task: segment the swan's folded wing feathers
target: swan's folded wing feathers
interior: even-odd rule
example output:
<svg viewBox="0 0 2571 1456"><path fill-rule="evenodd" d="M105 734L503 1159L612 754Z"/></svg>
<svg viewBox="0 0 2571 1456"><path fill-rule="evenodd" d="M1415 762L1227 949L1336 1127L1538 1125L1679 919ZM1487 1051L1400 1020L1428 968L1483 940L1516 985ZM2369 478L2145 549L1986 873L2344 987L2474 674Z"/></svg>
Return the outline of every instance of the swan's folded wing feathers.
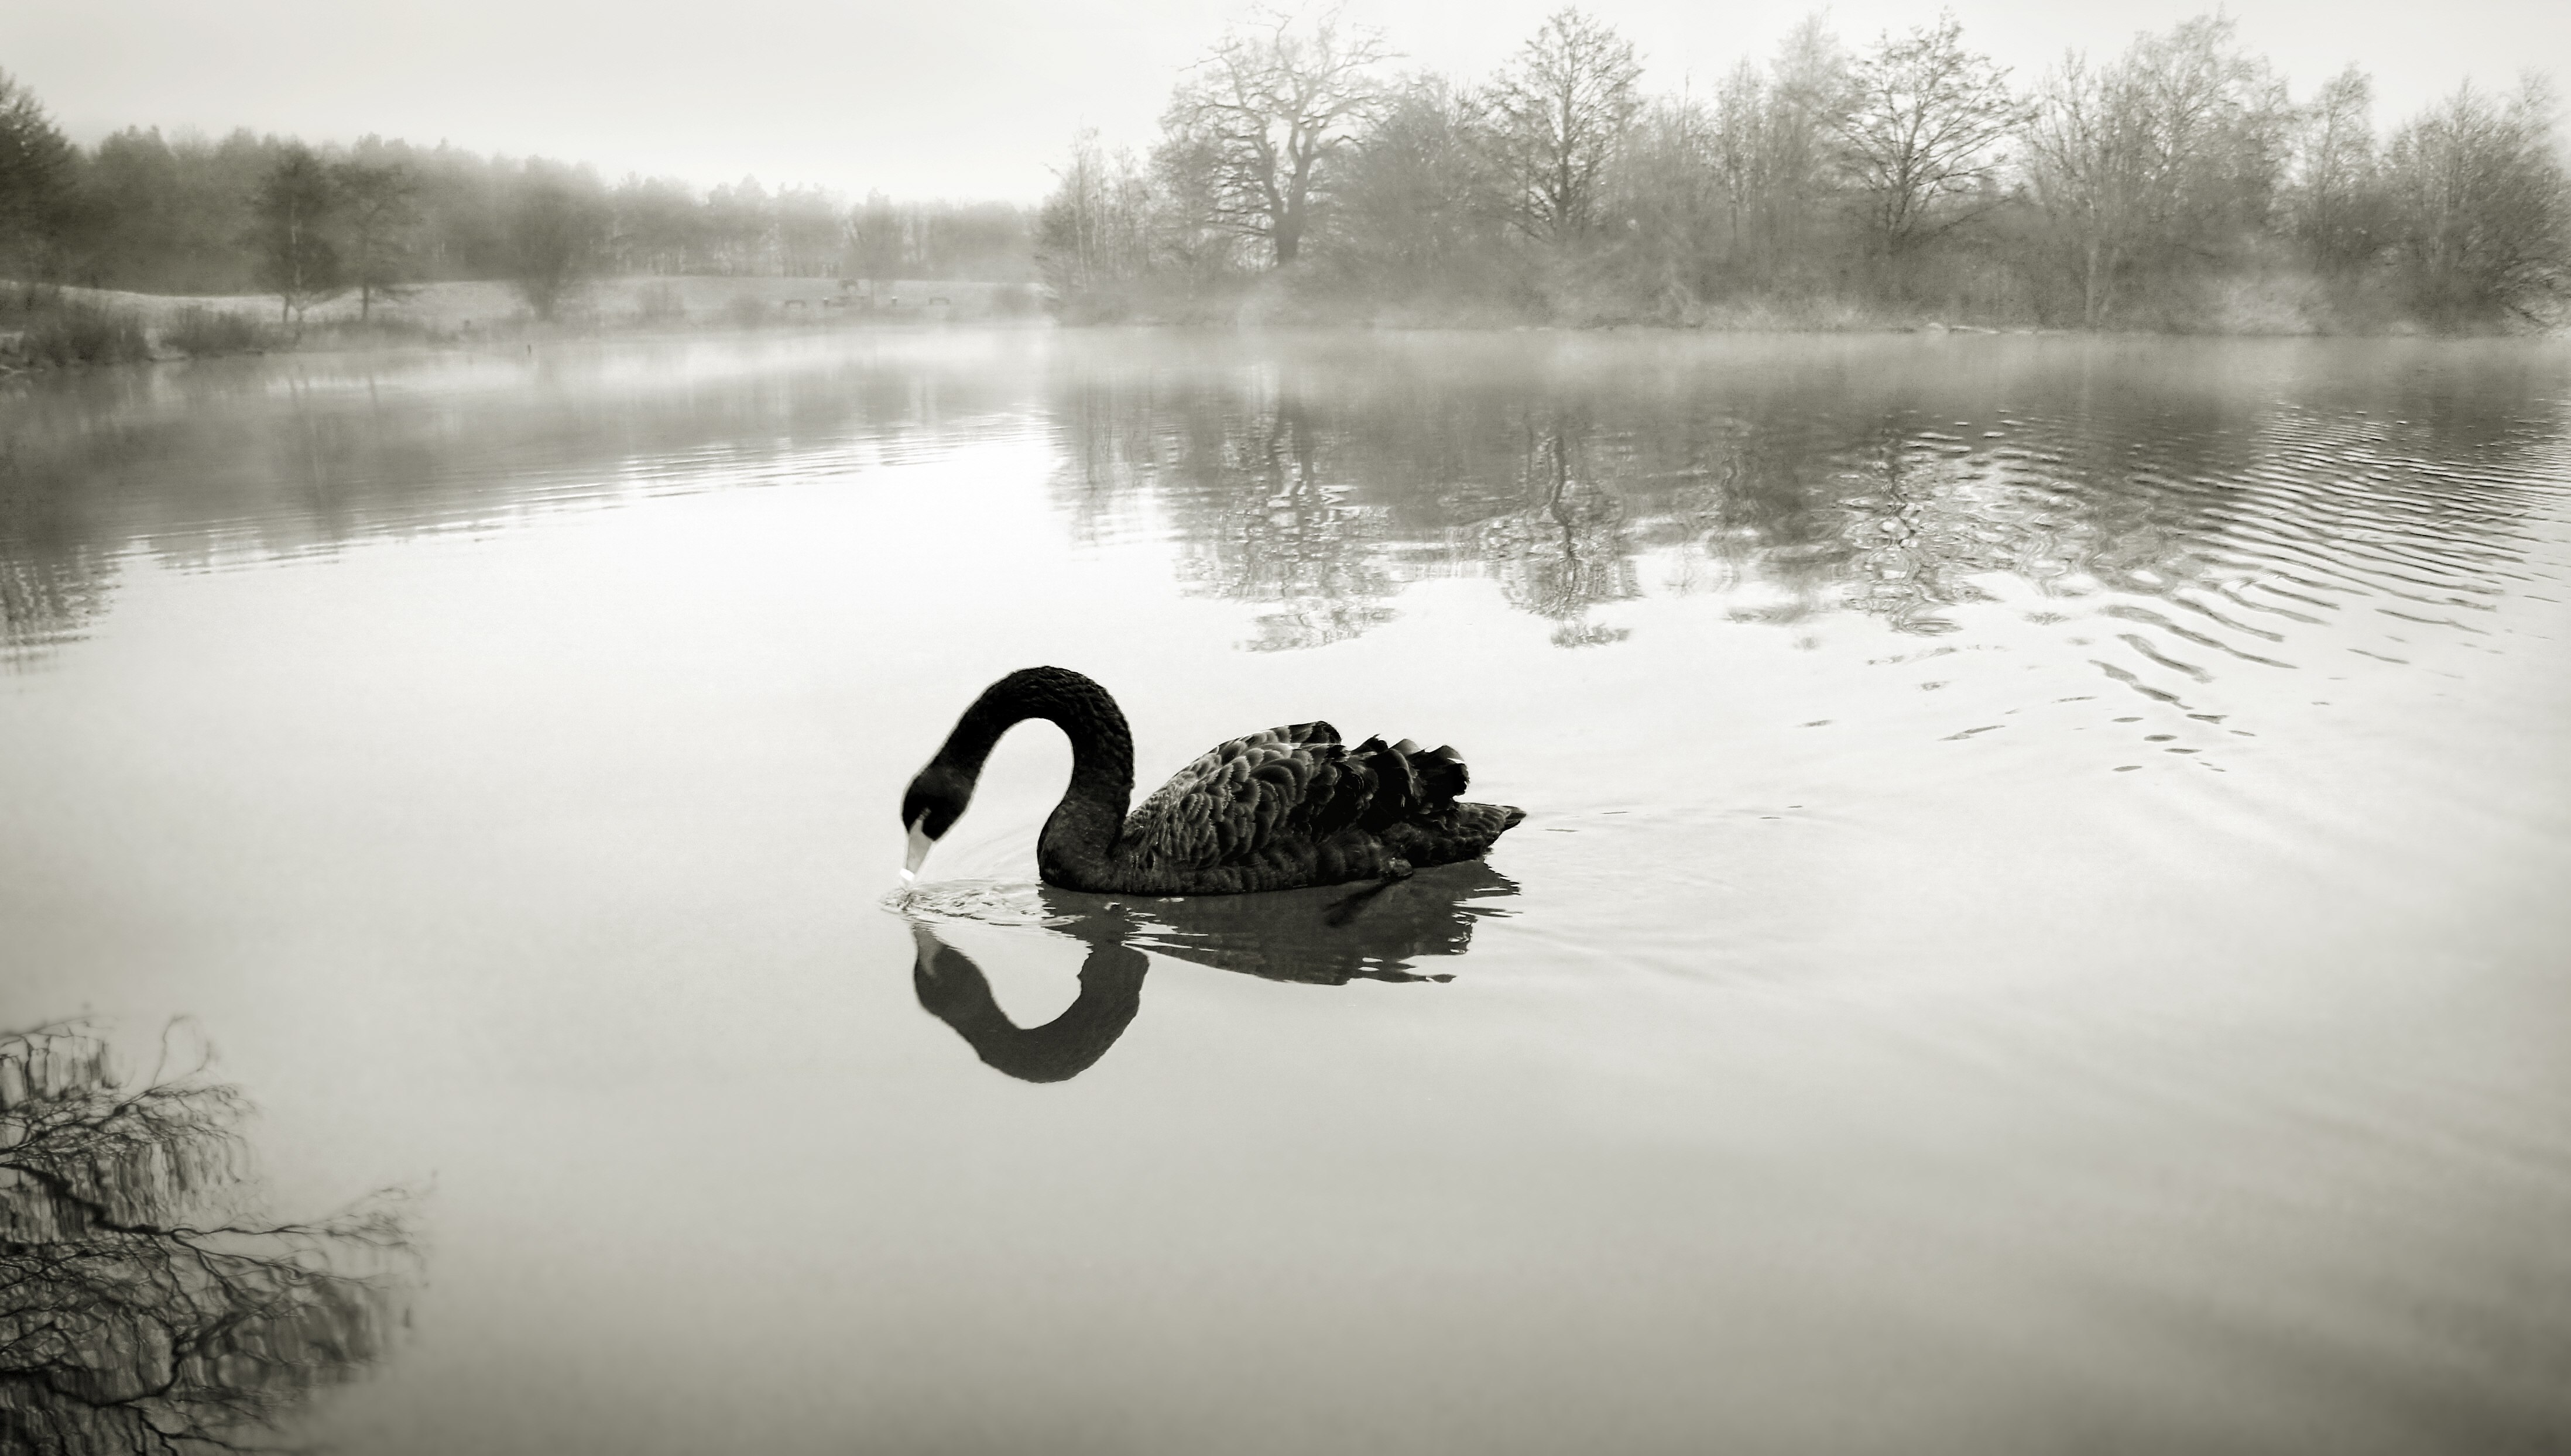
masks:
<svg viewBox="0 0 2571 1456"><path fill-rule="evenodd" d="M1317 722L1278 728L1221 744L1188 764L1128 816L1122 840L1144 862L1163 868L1206 867L1246 861L1286 833L1326 833L1355 820L1371 793L1370 775L1349 773L1346 750L1330 724Z"/></svg>

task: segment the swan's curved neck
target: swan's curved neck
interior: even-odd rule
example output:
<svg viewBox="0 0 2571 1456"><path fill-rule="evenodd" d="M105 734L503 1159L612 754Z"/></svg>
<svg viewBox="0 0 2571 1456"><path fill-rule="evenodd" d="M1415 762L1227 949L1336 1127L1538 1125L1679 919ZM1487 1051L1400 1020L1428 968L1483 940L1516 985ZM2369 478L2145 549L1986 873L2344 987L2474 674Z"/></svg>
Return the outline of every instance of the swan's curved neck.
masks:
<svg viewBox="0 0 2571 1456"><path fill-rule="evenodd" d="M965 713L936 759L972 781L1001 735L1017 723L1038 718L1058 725L1070 740L1075 760L1066 793L1046 825L1039 844L1040 867L1047 882L1078 888L1095 881L1112 857L1133 790L1133 748L1127 721L1105 690L1085 676L1058 668L1034 668L1014 673L992 686Z"/></svg>

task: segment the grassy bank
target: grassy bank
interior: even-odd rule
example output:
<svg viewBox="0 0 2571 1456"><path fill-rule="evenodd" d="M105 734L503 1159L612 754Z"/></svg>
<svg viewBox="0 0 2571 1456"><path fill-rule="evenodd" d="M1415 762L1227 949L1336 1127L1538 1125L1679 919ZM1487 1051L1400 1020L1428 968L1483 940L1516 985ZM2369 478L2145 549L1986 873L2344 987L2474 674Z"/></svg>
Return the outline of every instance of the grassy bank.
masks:
<svg viewBox="0 0 2571 1456"><path fill-rule="evenodd" d="M1026 322L1043 317L1038 300L1025 288L975 281L907 280L882 284L872 305L831 278L653 276L596 281L542 320L503 282L471 281L419 284L396 299L377 298L362 319L351 295L285 318L272 295L178 295L0 284L0 373L265 352L459 346L630 331L784 329L939 323ZM1426 289L1395 297L1350 289L1313 270L1284 269L1184 286L1159 278L1057 300L1050 311L1065 324L1478 328L1634 326L1745 332L2056 331L2005 296L1952 295L1939 302L1898 302L1812 290L1705 299L1675 288L1646 298L1582 286L1580 280L1458 297ZM2256 336L2409 334L2421 327L2375 294L2283 270L2270 275L2212 277L2119 331Z"/></svg>
<svg viewBox="0 0 2571 1456"><path fill-rule="evenodd" d="M401 346L459 346L501 340L625 330L712 328L739 329L992 321L1038 317L1036 298L1024 287L969 280L886 280L868 295L827 277L655 276L600 280L562 302L551 319L539 318L509 284L485 281L436 282L405 289L399 298L376 297L361 318L359 300L349 294L307 309L298 320L284 313L271 295L166 295L116 290L0 283L0 372L273 351Z"/></svg>
<svg viewBox="0 0 2571 1456"><path fill-rule="evenodd" d="M1061 298L1057 312L1068 323L1262 324L1470 328L1639 326L1754 332L1859 332L1959 328L2001 331L2078 328L2007 270L1964 261L1894 289L1867 277L1813 278L1716 292L1580 267L1535 265L1440 277L1368 277L1323 263L1190 277L1156 273L1107 283ZM2202 335L2334 336L2413 334L2432 330L2381 275L2330 278L2286 262L2274 266L2174 276L2120 298L2111 331ZM2556 309L2548 314L2491 318L2458 332L2557 332L2565 322Z"/></svg>

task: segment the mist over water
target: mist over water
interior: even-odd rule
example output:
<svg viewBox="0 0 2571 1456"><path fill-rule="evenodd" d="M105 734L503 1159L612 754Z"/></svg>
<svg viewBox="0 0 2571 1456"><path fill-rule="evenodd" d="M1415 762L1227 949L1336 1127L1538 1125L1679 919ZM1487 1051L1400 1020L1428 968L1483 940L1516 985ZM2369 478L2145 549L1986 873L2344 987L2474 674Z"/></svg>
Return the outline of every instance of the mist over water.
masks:
<svg viewBox="0 0 2571 1456"><path fill-rule="evenodd" d="M192 1015L246 1099L279 1208L429 1183L411 1330L310 1431L366 1451L1932 1449L2532 1449L2571 1431L2571 1108L2566 714L2571 714L2571 357L2558 342L1496 333L888 332L548 344L526 353L284 357L39 380L0 398L1 1027L87 1010L138 1035ZM968 814L900 895L900 789L982 686L1038 662L1089 673L1131 718L1144 789L1214 742L1283 722L1458 746L1480 797L1529 810L1493 853L1346 906L1340 891L1163 903L1039 888L1032 849L1069 757L1041 724L1005 739Z"/></svg>

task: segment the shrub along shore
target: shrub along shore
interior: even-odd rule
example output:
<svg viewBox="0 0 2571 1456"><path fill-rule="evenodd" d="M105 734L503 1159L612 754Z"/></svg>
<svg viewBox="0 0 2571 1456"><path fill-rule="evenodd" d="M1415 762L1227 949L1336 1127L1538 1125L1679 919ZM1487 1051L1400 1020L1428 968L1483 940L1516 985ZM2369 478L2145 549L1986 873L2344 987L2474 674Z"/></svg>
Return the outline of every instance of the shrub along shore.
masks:
<svg viewBox="0 0 2571 1456"><path fill-rule="evenodd" d="M872 300L834 278L645 277L597 280L563 302L551 319L538 319L506 283L454 282L415 285L393 301L377 300L363 319L351 300L337 300L285 317L272 295L166 295L55 285L0 284L0 372L300 350L483 346L494 342L626 332L695 329L745 330L955 323L1022 323L1042 318L1035 296L1023 286L961 280L897 280Z"/></svg>

